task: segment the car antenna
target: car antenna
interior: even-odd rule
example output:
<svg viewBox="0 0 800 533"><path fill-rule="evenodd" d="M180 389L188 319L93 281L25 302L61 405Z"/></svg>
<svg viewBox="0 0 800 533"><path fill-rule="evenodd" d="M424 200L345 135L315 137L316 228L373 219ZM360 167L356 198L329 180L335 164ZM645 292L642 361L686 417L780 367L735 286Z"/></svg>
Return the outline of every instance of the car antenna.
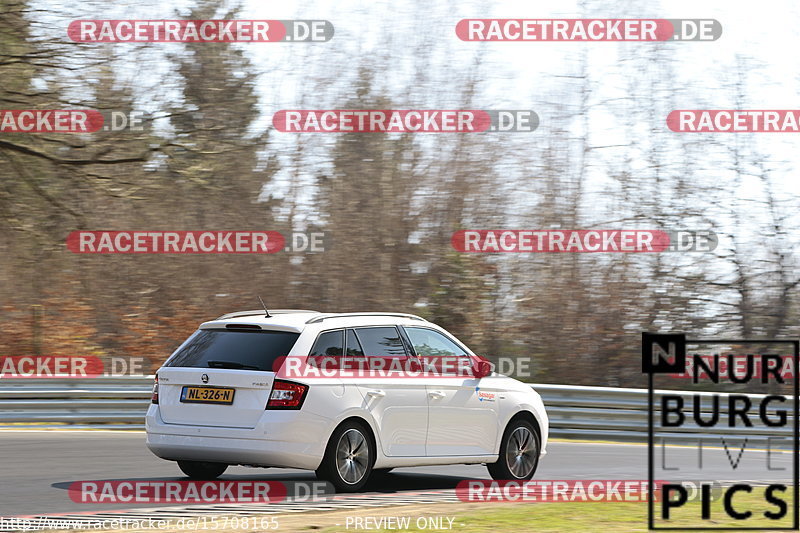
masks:
<svg viewBox="0 0 800 533"><path fill-rule="evenodd" d="M266 318L270 318L272 317L266 307L263 301L260 296L257 295L262 307L263 307L266 314Z"/></svg>

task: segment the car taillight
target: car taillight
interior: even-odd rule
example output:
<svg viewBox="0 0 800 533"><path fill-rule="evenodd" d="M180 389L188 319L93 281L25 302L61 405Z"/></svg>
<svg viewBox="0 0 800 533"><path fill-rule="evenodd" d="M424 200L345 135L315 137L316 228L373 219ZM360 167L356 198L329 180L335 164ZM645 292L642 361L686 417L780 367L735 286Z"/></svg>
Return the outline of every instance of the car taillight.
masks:
<svg viewBox="0 0 800 533"><path fill-rule="evenodd" d="M273 385L268 402L265 409L300 409L304 400L308 386L292 382L280 380L274 380Z"/></svg>
<svg viewBox="0 0 800 533"><path fill-rule="evenodd" d="M159 403L158 392L158 377L156 374L152 392L151 401L152 404L157 404Z"/></svg>

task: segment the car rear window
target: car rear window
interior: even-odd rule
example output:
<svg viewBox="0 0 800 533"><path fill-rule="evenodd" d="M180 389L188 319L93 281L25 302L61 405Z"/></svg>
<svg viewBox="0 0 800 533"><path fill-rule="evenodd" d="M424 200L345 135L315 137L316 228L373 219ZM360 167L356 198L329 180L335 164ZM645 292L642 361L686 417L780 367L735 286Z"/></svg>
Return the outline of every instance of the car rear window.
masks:
<svg viewBox="0 0 800 533"><path fill-rule="evenodd" d="M273 371L273 364L278 357L287 356L300 333L277 331L244 331L207 329L195 332L189 339L166 363L166 367L226 368L250 370Z"/></svg>

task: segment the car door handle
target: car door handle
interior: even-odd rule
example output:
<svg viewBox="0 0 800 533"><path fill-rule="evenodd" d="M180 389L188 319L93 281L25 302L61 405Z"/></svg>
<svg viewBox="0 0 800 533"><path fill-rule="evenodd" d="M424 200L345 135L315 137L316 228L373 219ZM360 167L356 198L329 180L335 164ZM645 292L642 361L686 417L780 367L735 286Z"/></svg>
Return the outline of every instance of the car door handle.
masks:
<svg viewBox="0 0 800 533"><path fill-rule="evenodd" d="M367 392L367 396L378 398L384 397L387 394L382 390L371 390Z"/></svg>
<svg viewBox="0 0 800 533"><path fill-rule="evenodd" d="M445 397L446 395L444 392L440 391L433 391L429 392L429 397L436 399L441 399Z"/></svg>

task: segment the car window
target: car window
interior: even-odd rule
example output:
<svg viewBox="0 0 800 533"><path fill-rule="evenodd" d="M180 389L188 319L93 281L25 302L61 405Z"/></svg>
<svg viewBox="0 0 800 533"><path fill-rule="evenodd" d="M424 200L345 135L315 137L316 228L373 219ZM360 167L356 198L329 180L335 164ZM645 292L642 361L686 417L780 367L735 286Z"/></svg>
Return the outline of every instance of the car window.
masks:
<svg viewBox="0 0 800 533"><path fill-rule="evenodd" d="M467 356L466 352L455 343L439 332L427 328L407 327L403 327L410 340L416 354L421 357L438 357Z"/></svg>
<svg viewBox="0 0 800 533"><path fill-rule="evenodd" d="M360 342L364 354L369 357L376 357L395 358L406 357L406 352L401 338L399 333L395 327L368 327L366 328L356 328L356 334Z"/></svg>
<svg viewBox="0 0 800 533"><path fill-rule="evenodd" d="M207 330L198 330L164 365L168 367L220 368L269 371L273 370L273 364L278 357L287 356L298 337L298 333L275 331L239 331L211 329Z"/></svg>
<svg viewBox="0 0 800 533"><path fill-rule="evenodd" d="M348 329L346 336L346 352L347 356L363 357L364 353L362 348L357 337L352 329Z"/></svg>
<svg viewBox="0 0 800 533"><path fill-rule="evenodd" d="M321 333L314 345L309 355L312 356L341 356L343 353L343 340L344 330L335 330Z"/></svg>

